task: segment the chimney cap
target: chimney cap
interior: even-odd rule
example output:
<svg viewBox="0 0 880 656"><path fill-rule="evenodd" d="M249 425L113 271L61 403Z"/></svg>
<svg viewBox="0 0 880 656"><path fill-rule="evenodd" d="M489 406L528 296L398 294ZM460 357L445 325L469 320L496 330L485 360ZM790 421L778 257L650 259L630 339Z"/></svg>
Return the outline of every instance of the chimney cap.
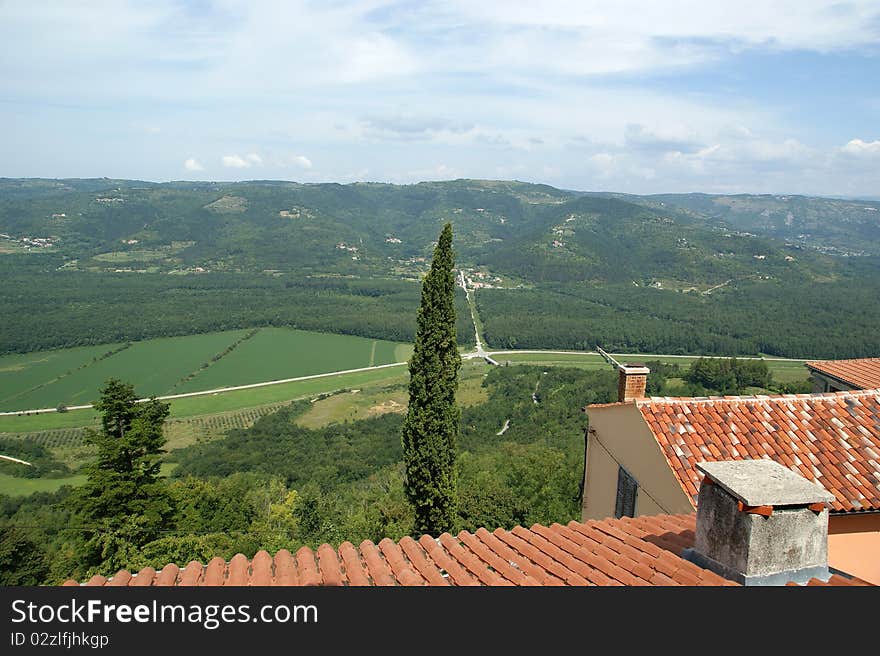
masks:
<svg viewBox="0 0 880 656"><path fill-rule="evenodd" d="M650 373L650 369L642 363L623 363L618 366L620 371L626 374L642 374L646 375Z"/></svg>
<svg viewBox="0 0 880 656"><path fill-rule="evenodd" d="M834 495L775 461L766 459L714 462L701 462L696 464L697 469L730 494L748 506L804 506L819 502L829 502L834 500Z"/></svg>

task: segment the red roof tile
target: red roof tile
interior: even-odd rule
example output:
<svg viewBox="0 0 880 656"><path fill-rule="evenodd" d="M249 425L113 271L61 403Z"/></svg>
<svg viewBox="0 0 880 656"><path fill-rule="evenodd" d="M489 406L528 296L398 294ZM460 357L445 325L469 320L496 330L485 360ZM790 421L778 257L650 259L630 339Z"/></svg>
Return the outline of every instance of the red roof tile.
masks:
<svg viewBox="0 0 880 656"><path fill-rule="evenodd" d="M880 358L863 358L859 359L816 361L805 362L806 367L837 379L852 386L862 390L880 388Z"/></svg>
<svg viewBox="0 0 880 656"><path fill-rule="evenodd" d="M689 398L654 398L639 400L635 403L654 435L674 473L695 507L701 476L695 467L696 462L733 459L770 458L785 465L834 494L833 511L846 512L880 509L880 389L821 394L727 397L723 399ZM700 449L703 444L716 448Z"/></svg>
<svg viewBox="0 0 880 656"><path fill-rule="evenodd" d="M357 548L347 541L336 549L324 544L315 552L304 546L294 556L282 549L272 557L262 550L250 561L239 553L228 563L217 557L205 565L193 561L181 569L175 564L166 565L159 573L148 567L133 575L123 570L109 579L96 575L85 585L207 585L211 586L282 585L494 585L735 585L729 581L680 557L681 548L693 545L694 515L613 519L548 526L535 525L530 529L462 532L455 536L445 533L436 539L425 535L417 541L407 537L397 542L384 538L378 546L366 540ZM77 585L73 580L64 585Z"/></svg>
<svg viewBox="0 0 880 656"><path fill-rule="evenodd" d="M857 578L847 578L836 574L832 574L828 581L823 581L813 578L805 585L809 586L871 586L872 584ZM797 586L798 584L789 581L788 586Z"/></svg>

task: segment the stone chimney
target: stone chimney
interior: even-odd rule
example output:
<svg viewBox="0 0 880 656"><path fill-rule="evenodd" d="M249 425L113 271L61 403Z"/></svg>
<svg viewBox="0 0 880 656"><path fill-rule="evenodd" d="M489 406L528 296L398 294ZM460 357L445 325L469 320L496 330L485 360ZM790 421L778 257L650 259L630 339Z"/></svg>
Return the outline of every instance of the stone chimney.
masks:
<svg viewBox="0 0 880 656"><path fill-rule="evenodd" d="M791 581L802 584L813 578L827 580L830 576L827 560L828 510L824 504L835 499L832 494L773 460L739 460L735 461L697 463L697 468L704 476L698 497L695 545L681 555L696 564L747 586L764 585L783 585Z"/></svg>
<svg viewBox="0 0 880 656"><path fill-rule="evenodd" d="M621 402L644 398L646 389L647 376L650 372L649 368L639 363L629 363L619 365L618 369L619 373L618 390L618 401Z"/></svg>

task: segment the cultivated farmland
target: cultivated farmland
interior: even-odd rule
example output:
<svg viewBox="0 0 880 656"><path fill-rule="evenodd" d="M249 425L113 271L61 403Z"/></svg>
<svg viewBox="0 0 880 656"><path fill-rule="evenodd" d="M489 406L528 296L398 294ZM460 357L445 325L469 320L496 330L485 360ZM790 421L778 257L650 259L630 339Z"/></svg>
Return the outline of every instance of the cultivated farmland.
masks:
<svg viewBox="0 0 880 656"><path fill-rule="evenodd" d="M368 339L360 337L318 333L278 328L265 328L252 338L243 342L232 352L179 387L175 392L187 392L205 390L232 385L241 385L366 367L403 361L409 356L408 346L385 341Z"/></svg>
<svg viewBox="0 0 880 656"><path fill-rule="evenodd" d="M70 374L75 370L90 365L95 360L119 348L119 344L72 348L60 350L8 355L0 357L0 407L13 409L17 407L35 407L21 405L20 399L31 390L52 381Z"/></svg>
<svg viewBox="0 0 880 656"><path fill-rule="evenodd" d="M136 392L141 396L160 395L165 393L179 380L200 367L246 331L235 331L185 337L165 338L134 343L129 347L65 376L3 404L3 410L11 410L53 407L59 404L72 405L88 404L97 399L99 387L110 377L117 377L135 385Z"/></svg>
<svg viewBox="0 0 880 656"><path fill-rule="evenodd" d="M298 377L403 361L409 356L409 345L344 335L326 334L278 328L263 328L150 340L140 342L61 350L0 357L0 412L92 403L97 397L100 386L111 376L133 383L139 396L174 394ZM67 420L40 424L40 428L59 428L71 425Z"/></svg>

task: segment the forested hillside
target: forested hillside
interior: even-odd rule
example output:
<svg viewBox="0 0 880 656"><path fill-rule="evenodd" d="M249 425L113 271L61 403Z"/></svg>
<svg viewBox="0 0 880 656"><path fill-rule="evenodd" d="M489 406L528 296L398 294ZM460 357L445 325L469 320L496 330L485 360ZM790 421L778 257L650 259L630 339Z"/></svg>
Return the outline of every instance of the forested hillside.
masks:
<svg viewBox="0 0 880 656"><path fill-rule="evenodd" d="M845 255L880 254L880 202L794 196L754 195L715 196L703 194L662 194L642 198L640 202L659 203L678 207L719 219L736 229L779 238L791 244L814 248L820 251Z"/></svg>
<svg viewBox="0 0 880 656"><path fill-rule="evenodd" d="M880 353L880 305L871 301L880 295L880 203L795 197L669 195L654 197L576 193L526 183L464 180L398 186L378 183L306 184L287 182L207 183L179 182L162 184L116 180L0 180L0 272L5 280L0 309L8 319L0 328L0 353L268 325L347 333L399 341L412 340L418 288L440 225L449 220L455 225L457 264L477 284L476 299L490 348L591 348L598 343L610 349L669 353L768 354L798 357L857 357ZM462 345L474 339L461 294L458 333Z"/></svg>

